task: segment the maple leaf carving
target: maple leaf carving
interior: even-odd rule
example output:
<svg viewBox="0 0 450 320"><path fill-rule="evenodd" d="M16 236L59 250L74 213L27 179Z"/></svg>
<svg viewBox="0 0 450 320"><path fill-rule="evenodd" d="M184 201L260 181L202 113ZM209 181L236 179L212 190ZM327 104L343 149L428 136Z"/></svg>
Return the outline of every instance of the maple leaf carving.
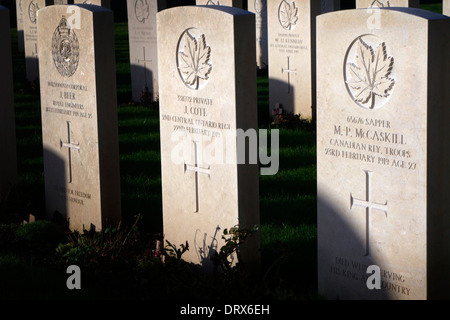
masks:
<svg viewBox="0 0 450 320"><path fill-rule="evenodd" d="M390 3L389 1L379 0L374 0L371 5L370 7L390 7Z"/></svg>
<svg viewBox="0 0 450 320"><path fill-rule="evenodd" d="M144 23L146 19L150 18L149 17L149 5L147 1L148 0L137 0L135 4L135 11L136 17L139 22Z"/></svg>
<svg viewBox="0 0 450 320"><path fill-rule="evenodd" d="M184 42L185 40L183 51L178 52L179 63L178 67L186 84L191 88L198 89L200 79L205 80L209 80L209 75L212 69L212 65L209 63L211 51L211 48L206 43L205 35L203 34L197 39L186 30Z"/></svg>
<svg viewBox="0 0 450 320"><path fill-rule="evenodd" d="M295 4L294 0L291 5L285 0L283 0L280 5L279 10L279 20L282 27L288 30L291 30L293 26L295 26L298 20L298 9L295 5Z"/></svg>
<svg viewBox="0 0 450 320"><path fill-rule="evenodd" d="M356 56L355 63L347 63L347 84L356 102L366 105L370 109L374 109L376 96L383 97L388 97L394 85L395 81L389 77L392 71L394 60L392 57L388 57L386 51L386 46L384 42L379 44L375 52L372 47L359 38L356 45Z"/></svg>

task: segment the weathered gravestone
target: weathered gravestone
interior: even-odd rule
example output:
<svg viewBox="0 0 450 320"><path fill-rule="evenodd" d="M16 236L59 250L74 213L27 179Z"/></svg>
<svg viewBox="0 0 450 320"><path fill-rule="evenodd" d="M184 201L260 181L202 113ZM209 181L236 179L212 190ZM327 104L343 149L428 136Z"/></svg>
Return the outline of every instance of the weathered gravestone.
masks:
<svg viewBox="0 0 450 320"><path fill-rule="evenodd" d="M156 28L156 13L167 7L166 0L151 1L149 0L127 0L128 17L130 62L132 89L132 97L133 101L156 101L158 97L158 71L157 67L158 63L157 53Z"/></svg>
<svg viewBox="0 0 450 320"><path fill-rule="evenodd" d="M42 122L46 200L47 212L50 217L57 211L69 219L70 227L77 230L88 229L92 226L99 230L119 222L121 215L117 112L113 17L112 11L98 6L80 5L79 21L75 21L74 26L78 25L80 29L71 29L67 19L67 6L50 6L39 11L39 36Z"/></svg>
<svg viewBox="0 0 450 320"><path fill-rule="evenodd" d="M245 10L222 6L192 6L168 9L158 13L158 44L160 96L161 163L164 237L178 247L187 241L190 249L182 256L188 261L201 265L206 271L211 269L211 256L223 246L225 242L221 239L224 229L238 225L243 228L251 228L259 223L259 197L258 166L241 160L245 153L245 148L236 137L238 129L246 131L257 130L255 40L254 15ZM259 264L259 239L255 234L240 250L246 266Z"/></svg>
<svg viewBox="0 0 450 320"><path fill-rule="evenodd" d="M18 51L20 52L24 52L24 39L23 20L23 11L22 0L16 0L16 16L17 26L18 46Z"/></svg>
<svg viewBox="0 0 450 320"><path fill-rule="evenodd" d="M321 2L316 0L301 1L297 0L277 0L268 2L268 34L269 56L269 109L271 114L278 103L288 113L300 114L301 118L313 119L313 107L315 100L314 76L315 72L315 17L321 13Z"/></svg>
<svg viewBox="0 0 450 320"><path fill-rule="evenodd" d="M257 67L261 69L267 69L268 63L268 51L267 28L267 0L248 0L248 11L255 13L256 31L256 55Z"/></svg>
<svg viewBox="0 0 450 320"><path fill-rule="evenodd" d="M211 5L228 6L240 8L243 8L243 0L196 0L196 5Z"/></svg>
<svg viewBox="0 0 450 320"><path fill-rule="evenodd" d="M74 4L89 4L106 7L106 8L110 8L110 0L74 0Z"/></svg>
<svg viewBox="0 0 450 320"><path fill-rule="evenodd" d="M386 7L406 7L419 8L420 2L420 0L356 0L356 8L362 8L381 7L379 8Z"/></svg>
<svg viewBox="0 0 450 320"><path fill-rule="evenodd" d="M450 16L450 0L443 0L443 10L442 10L444 15Z"/></svg>
<svg viewBox="0 0 450 320"><path fill-rule="evenodd" d="M317 82L318 90L317 125L318 241L318 259L319 293L330 299L410 299L449 298L448 286L450 279L450 199L447 194L450 187L450 150L447 146L450 136L448 124L450 120L449 100L450 66L448 59L450 52L450 18L424 10L408 8L380 9L381 28L370 28L367 21L371 14L362 9L342 11L321 16L317 20Z"/></svg>
<svg viewBox="0 0 450 320"><path fill-rule="evenodd" d="M12 59L11 54L9 11L6 7L0 6L0 94L0 155L0 202L4 199L17 181L17 168L16 147L15 124L14 108L13 85Z"/></svg>
<svg viewBox="0 0 450 320"><path fill-rule="evenodd" d="M25 54L26 68L26 77L28 81L36 81L39 77L38 47L38 35L37 24L38 16L37 11L47 6L54 4L53 0L22 0L23 19L24 41Z"/></svg>

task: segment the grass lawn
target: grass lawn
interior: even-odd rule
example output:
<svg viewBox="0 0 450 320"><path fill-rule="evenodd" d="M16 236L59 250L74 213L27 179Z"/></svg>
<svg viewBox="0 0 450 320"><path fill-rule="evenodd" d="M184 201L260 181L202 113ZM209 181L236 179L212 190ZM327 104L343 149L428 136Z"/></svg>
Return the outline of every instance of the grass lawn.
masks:
<svg viewBox="0 0 450 320"><path fill-rule="evenodd" d="M199 297L220 298L218 291L226 286L231 297L237 292L240 296L245 290L235 284L243 285L234 276L211 285L211 279L204 280L179 262L163 269L147 255L156 236L162 232L162 206L160 168L159 114L157 105L140 105L131 102L131 94L127 23L115 23L115 36L121 179L123 228L131 228L138 214L143 218L138 223L139 233L129 247L113 248L113 254L105 249L107 244L111 244L111 232L98 240L78 238L77 247L73 238L61 237L48 237L53 231L42 233L20 225L31 214L43 220L45 211L40 104L38 87L26 82L24 56L17 51L17 33L12 29L16 124L19 182L17 187L6 200L0 203L0 299L37 298L41 299L66 298L146 298ZM260 128L278 128L280 132L280 170L275 176L260 176L261 253L263 277L259 279L264 287L252 296L279 299L317 299L316 151L316 137L313 126L298 122L290 126L273 126L268 115L268 74L261 71L258 75L258 103ZM74 261L82 265L87 263L83 273L83 290L71 291L67 289L65 267ZM59 242L65 244L64 251L68 255L55 257ZM438 5L429 8L439 12L442 8ZM92 250L102 254L97 260ZM169 285L165 284L166 279L172 281ZM117 231L117 238L124 234ZM44 224L43 229L50 227ZM84 247L78 245L83 242Z"/></svg>

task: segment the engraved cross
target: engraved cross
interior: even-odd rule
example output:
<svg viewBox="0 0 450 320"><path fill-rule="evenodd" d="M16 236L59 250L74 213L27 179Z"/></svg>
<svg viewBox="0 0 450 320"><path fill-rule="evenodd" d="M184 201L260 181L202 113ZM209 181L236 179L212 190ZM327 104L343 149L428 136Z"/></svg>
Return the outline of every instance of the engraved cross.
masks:
<svg viewBox="0 0 450 320"><path fill-rule="evenodd" d="M209 179L210 175L210 167L206 168L198 166L198 149L197 142L193 141L194 145L195 159L195 164L193 165L184 164L184 172L188 171L195 172L194 186L196 199L195 209L195 213L199 212L199 189L198 191L199 183L199 174L204 174L208 176Z"/></svg>
<svg viewBox="0 0 450 320"><path fill-rule="evenodd" d="M296 74L297 72L297 70L295 69L290 69L290 58L288 55L287 60L287 68L288 69L282 68L282 73L286 72L288 76L288 92L286 93L290 93L290 75L291 73Z"/></svg>
<svg viewBox="0 0 450 320"><path fill-rule="evenodd" d="M64 147L64 148L68 148L69 166L69 183L72 183L73 180L72 175L72 149L77 150L79 151L80 149L79 144L74 144L71 139L70 121L67 121L68 141L69 142L62 142L64 141L60 140L60 149Z"/></svg>
<svg viewBox="0 0 450 320"><path fill-rule="evenodd" d="M38 57L38 52L37 43L35 43L34 53L33 51L32 54L34 57Z"/></svg>
<svg viewBox="0 0 450 320"><path fill-rule="evenodd" d="M148 62L152 62L152 60L147 60L146 57L146 49L147 48L143 47L143 59L138 59L138 64L143 63L144 67L145 86L147 87L147 67L146 63Z"/></svg>
<svg viewBox="0 0 450 320"><path fill-rule="evenodd" d="M371 195L370 190L371 192L370 184L372 171L363 170L366 176L366 200L363 200L354 198L352 194L350 194L351 209L356 206L366 208L366 252L365 256L369 256L370 252L369 241L369 223L371 211L372 209L384 212L387 218L388 209L387 206L387 201L383 204L372 202Z"/></svg>

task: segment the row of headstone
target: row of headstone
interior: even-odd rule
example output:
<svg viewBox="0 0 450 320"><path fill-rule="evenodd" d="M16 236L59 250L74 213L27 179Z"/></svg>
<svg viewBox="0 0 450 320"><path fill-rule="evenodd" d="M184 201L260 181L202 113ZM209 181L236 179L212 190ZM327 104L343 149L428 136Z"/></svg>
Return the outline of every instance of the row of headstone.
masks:
<svg viewBox="0 0 450 320"><path fill-rule="evenodd" d="M0 202L2 202L8 195L17 182L17 168L16 147L15 124L14 106L13 85L12 58L10 35L10 29L9 10L1 5L0 8L0 97L0 178Z"/></svg>
<svg viewBox="0 0 450 320"><path fill-rule="evenodd" d="M256 78L255 18L251 13L238 8L205 6L177 8L160 12L158 26L158 63L161 93L160 101L161 127L162 180L165 236L175 243L188 241L195 249L186 254L186 259L201 265L208 270L212 268L211 256L224 243L221 235L224 229L237 225L250 228L259 224L258 165L238 162L245 150L236 145L236 130L257 129ZM40 8L36 37L39 50L39 68L46 204L48 218L58 211L68 219L71 229L80 230L92 228L99 230L118 223L121 217L117 111L116 94L109 94L116 91L113 16L111 11L97 6L80 6L80 24L70 25L67 19L67 6L52 5ZM256 235L241 248L241 254L249 267L259 265L259 239ZM184 132L189 138L183 140L183 147L193 151L183 155L181 163L173 160L170 151L178 143L171 138L177 132ZM227 162L213 161L203 162L204 151L212 146L215 153L230 152L226 156ZM2 91L12 95L11 64L11 48L3 46L10 54L3 57L9 70L2 72L10 90ZM179 220L186 222L184 232L179 232ZM9 34L9 21L2 19L5 31ZM5 98L1 102L7 102L11 110L13 102ZM216 23L225 27L217 31ZM184 122L184 129L178 126L179 121ZM14 122L5 115L9 125ZM200 15L209 19L194 19ZM7 150L8 155L15 154Z"/></svg>
<svg viewBox="0 0 450 320"><path fill-rule="evenodd" d="M167 8L167 0L150 1L140 0L127 0L129 38L130 54L130 61L132 92L132 100L138 102L155 101L159 100L158 65L157 47L156 36L156 14L161 11ZM243 5L242 0L197 0L196 5L230 6L241 8Z"/></svg>
<svg viewBox="0 0 450 320"><path fill-rule="evenodd" d="M315 119L316 101L316 74L315 70L316 62L315 41L316 19L319 14L340 10L340 1L334 0L327 0L319 1L313 0L307 1L279 0L269 2L267 9L268 33L269 78L269 113L274 114L282 110L288 113L299 114L304 119ZM419 0L356 0L356 8L383 7L402 6L419 7Z"/></svg>
<svg viewBox="0 0 450 320"><path fill-rule="evenodd" d="M298 10L298 4L294 1L282 0L271 3L270 15L267 15L267 0L248 1L248 9L256 14L256 30L257 64L258 68L266 68L269 63L268 55L271 50L271 61L269 91L269 113L282 109L290 113L299 114L304 118L313 119L315 111L315 70L314 54L315 40L314 32L315 17L319 14L339 10L340 6L340 0L324 0L320 2L314 1L312 5L308 5L309 9ZM154 2L129 0L127 4L129 23L130 57L132 84L132 99L139 102L143 100L156 101L158 97L157 61L155 36L156 13L168 7L166 1L158 1ZM37 52L35 18L30 18L27 24L27 79L31 81L35 80L38 74L37 63ZM393 0L389 1L375 0L358 0L356 6L361 8L371 6L418 6L418 0ZM198 0L196 4L221 5L242 7L242 1L224 1ZM35 17L35 8L39 8L39 3L33 0L29 3L24 3L30 16ZM75 3L90 3L110 7L110 2L103 0L91 1L75 0ZM295 31L299 17L302 22L309 21L309 28L299 28ZM281 31L271 27L270 41L268 41L268 19L271 26L281 26ZM56 2L69 3L74 1L62 0ZM16 2L22 7L22 0ZM283 20L290 19L292 24ZM18 14L18 26L20 19ZM299 34L300 29L303 34Z"/></svg>
<svg viewBox="0 0 450 320"><path fill-rule="evenodd" d="M25 19L31 19L31 24L35 24L36 18L36 11L42 6L43 2L34 1L30 1L26 2L23 0L16 0L16 14L17 24L18 46L18 52L25 52L24 22L23 21L25 15ZM66 4L69 2L66 0L56 0L53 2L46 2L46 5L53 4ZM34 37L30 36L28 37L34 39Z"/></svg>
<svg viewBox="0 0 450 320"><path fill-rule="evenodd" d="M317 148L319 293L331 299L422 299L448 296L450 261L450 218L446 214L450 208L450 198L446 195L450 182L449 153L444 143L450 139L450 131L446 129L450 116L445 104L449 99L450 67L448 63L450 36L450 18L418 9L384 8L378 11L383 25L367 24L371 11L350 9L317 16ZM223 244L222 229L238 224L244 228L259 224L258 165L238 162L250 151L237 145L236 130L257 130L255 16L247 11L231 7L194 6L168 9L157 14L161 155L164 236L174 244L189 242L190 248L184 258L210 270L212 254ZM39 12L39 54L46 196L48 214L63 213L75 230L94 226L99 229L120 221L120 185L117 128L117 105L115 93L115 75L113 17L111 10L89 6L82 7L80 29L68 28L65 6L48 6ZM311 47L309 36L295 35L297 19L279 21L279 41ZM242 258L250 264L259 264L259 239L255 236L242 251ZM367 281L367 266L378 267L381 283L374 290ZM319 12L322 6L303 1L293 12ZM288 12L294 8L292 4L281 9ZM295 65L284 69L290 74Z"/></svg>

